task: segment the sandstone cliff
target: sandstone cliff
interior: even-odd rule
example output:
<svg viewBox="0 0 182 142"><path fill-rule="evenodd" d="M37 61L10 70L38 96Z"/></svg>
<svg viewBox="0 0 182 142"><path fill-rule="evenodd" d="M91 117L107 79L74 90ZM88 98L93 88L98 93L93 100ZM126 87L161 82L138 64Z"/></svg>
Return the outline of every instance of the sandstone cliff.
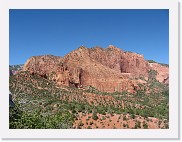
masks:
<svg viewBox="0 0 182 142"><path fill-rule="evenodd" d="M92 86L96 88L101 91L108 92L121 91L125 90L131 92L135 91L138 87L138 85L141 81L134 78L143 77L148 78L148 71L153 69L159 72L157 79L163 83L168 74L167 69L164 67L158 69L158 65L152 65L147 62L142 55L130 52L126 52L114 46L111 45L106 48L97 47L91 48L87 48L82 46L68 54L62 58L51 55L38 56L29 58L24 66L23 70L31 72L32 74L36 73L43 77L53 80L60 86L70 86L79 87L88 86ZM165 70L165 73L162 72Z"/></svg>
<svg viewBox="0 0 182 142"><path fill-rule="evenodd" d="M156 71L157 71L157 74L156 78L159 82L168 83L169 83L169 68L163 65L156 63L149 63L151 68Z"/></svg>

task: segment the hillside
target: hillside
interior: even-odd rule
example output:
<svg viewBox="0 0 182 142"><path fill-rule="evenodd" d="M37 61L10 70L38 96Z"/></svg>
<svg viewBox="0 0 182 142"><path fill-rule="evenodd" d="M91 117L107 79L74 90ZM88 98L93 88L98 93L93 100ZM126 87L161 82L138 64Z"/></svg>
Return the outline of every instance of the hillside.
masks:
<svg viewBox="0 0 182 142"><path fill-rule="evenodd" d="M115 128L120 129L127 128L132 129L145 128L153 129L168 128L169 116L169 89L168 83L169 74L168 72L169 68L156 63L150 63L144 59L144 56L131 52L127 52L111 45L106 48L96 47L92 48L80 47L63 57L61 57L50 55L36 56L29 58L24 65L23 70L17 74L10 77L10 89L16 107L10 109L10 128L35 128L55 128L53 129L68 128L93 128L91 129L100 128Z"/></svg>
<svg viewBox="0 0 182 142"><path fill-rule="evenodd" d="M10 77L12 75L18 74L17 73L23 69L23 64L18 64L20 65L9 65L9 73Z"/></svg>

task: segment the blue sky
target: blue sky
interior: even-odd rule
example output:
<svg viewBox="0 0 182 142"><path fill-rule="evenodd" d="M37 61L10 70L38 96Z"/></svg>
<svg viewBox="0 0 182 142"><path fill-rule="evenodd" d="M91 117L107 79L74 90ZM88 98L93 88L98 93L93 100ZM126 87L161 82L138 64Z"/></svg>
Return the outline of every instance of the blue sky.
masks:
<svg viewBox="0 0 182 142"><path fill-rule="evenodd" d="M63 56L82 45L90 48L95 46L99 46L105 48L109 45L114 45L126 51L130 51L143 54L145 59L151 59L163 63L169 63L169 11L164 9L158 10L113 10L90 10L84 9L86 10L10 10L9 16L10 20L10 31L9 35L10 39L10 51L9 55L10 59L10 65L19 64L24 64L28 58L32 56L50 54L59 56Z"/></svg>

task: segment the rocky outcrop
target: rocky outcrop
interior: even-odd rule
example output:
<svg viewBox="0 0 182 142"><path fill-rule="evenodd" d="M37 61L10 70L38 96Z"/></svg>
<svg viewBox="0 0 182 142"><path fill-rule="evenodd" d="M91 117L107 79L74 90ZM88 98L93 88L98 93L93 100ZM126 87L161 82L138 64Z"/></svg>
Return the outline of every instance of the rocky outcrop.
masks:
<svg viewBox="0 0 182 142"><path fill-rule="evenodd" d="M158 63L149 63L151 68L152 69L156 71L157 71L156 79L160 82L164 83L169 84L169 68L165 66Z"/></svg>
<svg viewBox="0 0 182 142"><path fill-rule="evenodd" d="M143 55L138 54L131 52L126 52L112 45L110 45L105 49L98 47L93 48L89 49L90 57L91 58L99 62L105 66L110 67L108 68L113 69L120 73L130 73L134 75L136 77L142 76L146 76L148 73L149 68L148 63L149 62L145 61Z"/></svg>
<svg viewBox="0 0 182 142"><path fill-rule="evenodd" d="M38 74L43 77L47 78L47 76L49 73L54 71L57 70L59 64L61 64L61 62L62 58L60 57L55 56L51 55L45 55L41 56L34 56L28 59L26 63L25 63L23 67L23 71L28 71L33 74L35 73Z"/></svg>
<svg viewBox="0 0 182 142"><path fill-rule="evenodd" d="M108 92L121 91L125 90L130 92L134 92L138 87L139 82L134 79L141 76L148 77L148 71L152 69L155 66L152 66L145 60L143 56L135 53L122 51L123 50L111 45L104 49L100 47L88 48L82 46L63 57L63 58L51 55L37 56L32 57L28 59L23 68L24 71L28 71L32 74L37 74L45 78L50 79L56 82L60 86L73 86L79 88L85 86L92 86L103 92ZM155 69L159 72L161 70Z"/></svg>

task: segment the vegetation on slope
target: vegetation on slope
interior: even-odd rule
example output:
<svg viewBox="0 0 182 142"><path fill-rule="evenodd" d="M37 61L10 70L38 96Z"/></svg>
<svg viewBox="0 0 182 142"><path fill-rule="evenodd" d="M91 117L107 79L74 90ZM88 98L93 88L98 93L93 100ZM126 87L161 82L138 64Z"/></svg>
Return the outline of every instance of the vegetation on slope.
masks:
<svg viewBox="0 0 182 142"><path fill-rule="evenodd" d="M69 87L64 87L60 88L53 82L37 75L32 75L27 72L22 72L16 75L10 77L10 90L13 94L13 98L16 107L10 109L10 128L14 129L18 128L25 129L45 129L52 128L56 129L73 128L73 124L78 118L78 114L86 115L92 113L92 119L96 121L99 119L97 115L98 114L104 115L109 114L121 114L125 115L129 114L133 120L136 116L143 116L146 120L146 124L145 122L143 126L147 128L148 117L154 117L160 119L161 122L165 120L165 126L162 128L168 128L169 114L169 93L168 86L160 83L155 78L156 73L151 71L152 79L148 79L147 84L140 84L140 90L137 91L136 94L131 94L127 92L116 92L112 93L102 92L99 91L93 87L89 87L85 90ZM82 128L83 123L79 123L79 128ZM150 88L149 93L146 93L146 89ZM92 126L88 127L92 129ZM136 125L137 129L139 127Z"/></svg>
<svg viewBox="0 0 182 142"><path fill-rule="evenodd" d="M163 66L169 67L169 64L159 63L153 60L146 60L150 63L157 63Z"/></svg>

